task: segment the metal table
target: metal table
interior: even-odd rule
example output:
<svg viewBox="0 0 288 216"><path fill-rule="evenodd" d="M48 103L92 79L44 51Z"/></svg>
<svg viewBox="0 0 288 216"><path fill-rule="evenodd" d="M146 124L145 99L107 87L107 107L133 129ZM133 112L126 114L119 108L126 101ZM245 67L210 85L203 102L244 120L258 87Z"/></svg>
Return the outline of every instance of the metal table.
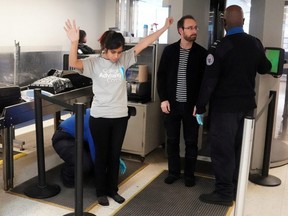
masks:
<svg viewBox="0 0 288 216"><path fill-rule="evenodd" d="M3 138L2 142L3 146L3 170L4 190L8 190L13 188L14 167L13 160L13 134L14 126L18 124L23 123L35 119L35 114L34 101L30 102L25 102L6 107L4 109L1 117L0 118L0 132ZM72 105L75 103L82 103L89 104L89 107L93 96L92 87L93 86L83 87L84 88L75 89L70 91L57 94L52 97L61 101ZM60 111L63 110L63 107L53 103L43 100L42 105L42 111L44 115L54 114L54 127L58 124L60 117Z"/></svg>

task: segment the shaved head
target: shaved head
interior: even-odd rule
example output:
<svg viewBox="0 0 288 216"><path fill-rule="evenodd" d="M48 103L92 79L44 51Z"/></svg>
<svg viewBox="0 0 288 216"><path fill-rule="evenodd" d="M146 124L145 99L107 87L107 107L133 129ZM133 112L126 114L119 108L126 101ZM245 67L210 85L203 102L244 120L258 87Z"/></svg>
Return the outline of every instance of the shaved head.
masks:
<svg viewBox="0 0 288 216"><path fill-rule="evenodd" d="M243 11L241 7L237 5L232 5L228 7L227 7L224 12L224 18L223 16L224 22L224 26L226 30L227 30L233 27L242 27L244 23L244 18Z"/></svg>

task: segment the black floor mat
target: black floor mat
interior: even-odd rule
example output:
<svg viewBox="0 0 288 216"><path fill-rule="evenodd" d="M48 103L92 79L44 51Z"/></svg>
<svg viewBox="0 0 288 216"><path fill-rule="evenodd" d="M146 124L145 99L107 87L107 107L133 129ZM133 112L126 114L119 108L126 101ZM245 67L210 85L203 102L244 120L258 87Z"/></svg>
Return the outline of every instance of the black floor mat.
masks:
<svg viewBox="0 0 288 216"><path fill-rule="evenodd" d="M127 204L122 207L115 215L116 216L136 215L147 216L173 216L177 215L186 216L225 216L229 209L229 207L218 205L208 204L201 202L198 198L200 194L213 192L214 186L214 180L210 178L206 178L198 176L196 178L196 185L193 187L185 187L183 178L170 185L164 183L164 179L167 175L168 171L164 171L132 199L127 201Z"/></svg>
<svg viewBox="0 0 288 216"><path fill-rule="evenodd" d="M59 185L61 189L60 193L55 196L50 198L40 199L38 200L40 201L62 206L74 209L75 199L75 192L74 188L68 188L64 187L60 179L60 175L61 165L60 165L46 172L46 180L47 184L54 184ZM86 176L83 180L83 209L86 211L92 207L97 204L96 190L94 184L94 177L88 178ZM124 160L126 164L127 169L124 175L119 175L119 184L121 184L126 180L130 178L147 165L147 164L135 161ZM32 185L38 181L38 177L37 176L17 186L11 190L12 193L18 195L23 196L28 198L30 197L25 196L24 192L26 188Z"/></svg>

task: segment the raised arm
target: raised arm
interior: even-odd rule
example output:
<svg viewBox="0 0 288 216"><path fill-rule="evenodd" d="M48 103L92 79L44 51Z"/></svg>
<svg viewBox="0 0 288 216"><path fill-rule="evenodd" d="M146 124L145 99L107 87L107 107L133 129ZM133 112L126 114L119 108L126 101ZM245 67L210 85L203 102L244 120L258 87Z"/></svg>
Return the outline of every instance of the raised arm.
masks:
<svg viewBox="0 0 288 216"><path fill-rule="evenodd" d="M71 45L69 55L69 66L74 68L82 70L83 69L83 65L82 61L77 58L78 45L79 37L79 27L76 26L76 23L74 19L72 23L71 22L69 19L65 22L64 30L65 30L67 35L71 42Z"/></svg>
<svg viewBox="0 0 288 216"><path fill-rule="evenodd" d="M173 18L172 17L168 17L167 19L166 17L166 21L164 26L152 34L148 36L143 39L137 44L136 44L134 48L135 54L136 55L137 55L144 49L155 41L170 27L173 22Z"/></svg>

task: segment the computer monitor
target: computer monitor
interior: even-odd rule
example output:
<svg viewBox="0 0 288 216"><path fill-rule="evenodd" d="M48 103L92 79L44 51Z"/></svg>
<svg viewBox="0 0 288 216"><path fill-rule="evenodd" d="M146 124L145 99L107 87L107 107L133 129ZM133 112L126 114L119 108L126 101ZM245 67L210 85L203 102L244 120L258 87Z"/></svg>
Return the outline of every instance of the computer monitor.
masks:
<svg viewBox="0 0 288 216"><path fill-rule="evenodd" d="M265 49L265 53L270 62L271 62L272 66L272 67L269 74L270 74L275 77L279 77L282 75L283 71L284 59L285 53L284 49L275 47L266 47Z"/></svg>

